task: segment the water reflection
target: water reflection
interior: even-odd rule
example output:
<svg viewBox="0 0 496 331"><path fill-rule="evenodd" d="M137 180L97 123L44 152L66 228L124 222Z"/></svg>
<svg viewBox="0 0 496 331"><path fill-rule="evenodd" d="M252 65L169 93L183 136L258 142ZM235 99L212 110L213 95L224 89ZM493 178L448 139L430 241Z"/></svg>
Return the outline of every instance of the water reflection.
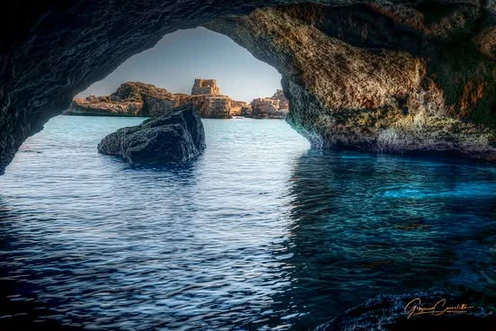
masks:
<svg viewBox="0 0 496 331"><path fill-rule="evenodd" d="M53 318L59 325L101 330L200 329L231 330L306 330L379 293L395 293L421 288L466 286L487 293L494 276L495 256L496 168L466 163L349 153L330 153L306 152L308 145L281 121L205 121L208 147L203 157L191 167L172 169L129 166L112 158L97 154L95 148L101 137L135 119L115 118L106 119L61 117L51 120L44 131L28 140L29 148L43 153L19 153L6 174L0 178L0 216L0 271L7 284L0 328L7 319L26 323Z"/></svg>
<svg viewBox="0 0 496 331"><path fill-rule="evenodd" d="M429 290L433 288L473 290L485 296L495 298L496 232L496 169L488 167L447 160L401 158L351 153L340 153L311 151L300 158L291 178L293 200L290 214L292 219L287 240L274 250L276 258L282 257L286 265L281 268L290 271L291 285L285 292L278 295L275 301L287 305L287 316L298 316L291 329L303 330L323 322L351 307L381 293L407 293L419 289Z"/></svg>

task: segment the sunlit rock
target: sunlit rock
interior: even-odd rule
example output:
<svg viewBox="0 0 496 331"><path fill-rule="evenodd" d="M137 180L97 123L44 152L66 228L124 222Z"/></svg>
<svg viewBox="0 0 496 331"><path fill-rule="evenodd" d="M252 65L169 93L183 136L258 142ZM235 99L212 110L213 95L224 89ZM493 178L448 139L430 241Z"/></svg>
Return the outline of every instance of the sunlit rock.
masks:
<svg viewBox="0 0 496 331"><path fill-rule="evenodd" d="M157 116L168 113L174 108L187 102L189 98L184 98L183 95L176 95L169 92L165 89L157 87L151 84L146 84L139 82L126 82L119 87L116 92L108 96L101 96L99 97L91 96L84 98L75 98L68 110L62 113L68 115L83 115L96 116L100 115L107 116L142 116L147 117L152 116Z"/></svg>
<svg viewBox="0 0 496 331"><path fill-rule="evenodd" d="M275 94L271 97L254 99L251 104L252 111L251 116L255 118L263 118L280 119L284 119L288 115L289 109L289 101L284 95L283 90L277 90Z"/></svg>

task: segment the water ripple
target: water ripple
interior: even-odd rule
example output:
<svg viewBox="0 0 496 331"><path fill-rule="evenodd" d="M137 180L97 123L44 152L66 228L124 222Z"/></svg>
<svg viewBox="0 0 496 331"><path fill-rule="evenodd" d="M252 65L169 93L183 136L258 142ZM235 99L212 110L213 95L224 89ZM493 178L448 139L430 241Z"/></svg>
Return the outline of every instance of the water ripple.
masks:
<svg viewBox="0 0 496 331"><path fill-rule="evenodd" d="M308 150L308 144L282 121L239 121L205 120L208 149L196 163L184 168L133 166L96 153L96 145L101 138L119 127L137 124L141 119L124 118L56 117L49 122L44 131L28 140L0 180L0 274L5 304L0 312L0 327L9 322L42 323L48 320L62 325L97 330L199 330L306 330L330 319L344 310L378 293L395 293L434 287L465 287L495 297L496 233L496 171L494 167L444 160L410 158L354 153L325 153Z"/></svg>

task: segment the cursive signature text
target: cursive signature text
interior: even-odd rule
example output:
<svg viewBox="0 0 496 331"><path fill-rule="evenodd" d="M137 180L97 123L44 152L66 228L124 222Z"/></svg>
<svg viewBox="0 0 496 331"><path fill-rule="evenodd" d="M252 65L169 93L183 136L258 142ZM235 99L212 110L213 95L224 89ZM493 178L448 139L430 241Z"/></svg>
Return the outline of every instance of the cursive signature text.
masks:
<svg viewBox="0 0 496 331"><path fill-rule="evenodd" d="M420 298L415 298L408 303L405 307L404 310L407 315L407 319L409 319L413 316L423 315L428 314L438 316L448 313L455 313L459 314L462 313L466 313L468 309L472 309L476 307L472 306L468 306L467 304L458 304L455 306L446 306L446 300L444 299L440 300L431 306L423 307L421 306L422 302Z"/></svg>

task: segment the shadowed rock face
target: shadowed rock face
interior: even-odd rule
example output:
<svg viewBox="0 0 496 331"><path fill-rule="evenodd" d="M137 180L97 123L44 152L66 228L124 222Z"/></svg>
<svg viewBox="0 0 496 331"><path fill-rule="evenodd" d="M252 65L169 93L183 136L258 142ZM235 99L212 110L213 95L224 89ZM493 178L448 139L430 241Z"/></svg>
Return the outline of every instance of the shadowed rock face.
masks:
<svg viewBox="0 0 496 331"><path fill-rule="evenodd" d="M203 126L200 118L190 103L174 109L174 113L147 120L141 124L137 126L123 128L109 135L102 140L98 146L98 151L103 154L121 157L126 161L131 163L146 164L182 164L191 161L200 155L205 148L205 138Z"/></svg>
<svg viewBox="0 0 496 331"><path fill-rule="evenodd" d="M26 138L40 130L45 122L68 107L74 95L108 74L130 56L151 47L164 35L173 31L203 25L226 34L248 49L256 56L274 66L282 73L285 92L291 104L289 122L316 145L386 150L453 150L472 157L494 155L495 100L496 12L494 0L482 0L422 2L400 0L388 5L373 1L366 6L355 0L321 0L303 4L300 0L166 1L95 0L90 2L64 1L55 0L35 3L24 1L8 2L9 10L0 12L2 37L0 43L0 174L11 160L19 147ZM265 7L291 5L273 9ZM434 134L416 133L423 130ZM481 128L471 123L483 123Z"/></svg>
<svg viewBox="0 0 496 331"><path fill-rule="evenodd" d="M314 147L346 148L390 152L419 152L430 151L455 153L466 157L496 161L496 66L488 46L496 41L485 36L493 30L485 27L490 9L474 2L469 4L381 5L377 4L355 5L337 8L315 4L259 9L247 16L218 19L206 25L210 29L226 34L260 59L272 65L282 73L284 91L290 101L290 113L288 120L293 127L310 140ZM477 42L484 37L484 47Z"/></svg>

